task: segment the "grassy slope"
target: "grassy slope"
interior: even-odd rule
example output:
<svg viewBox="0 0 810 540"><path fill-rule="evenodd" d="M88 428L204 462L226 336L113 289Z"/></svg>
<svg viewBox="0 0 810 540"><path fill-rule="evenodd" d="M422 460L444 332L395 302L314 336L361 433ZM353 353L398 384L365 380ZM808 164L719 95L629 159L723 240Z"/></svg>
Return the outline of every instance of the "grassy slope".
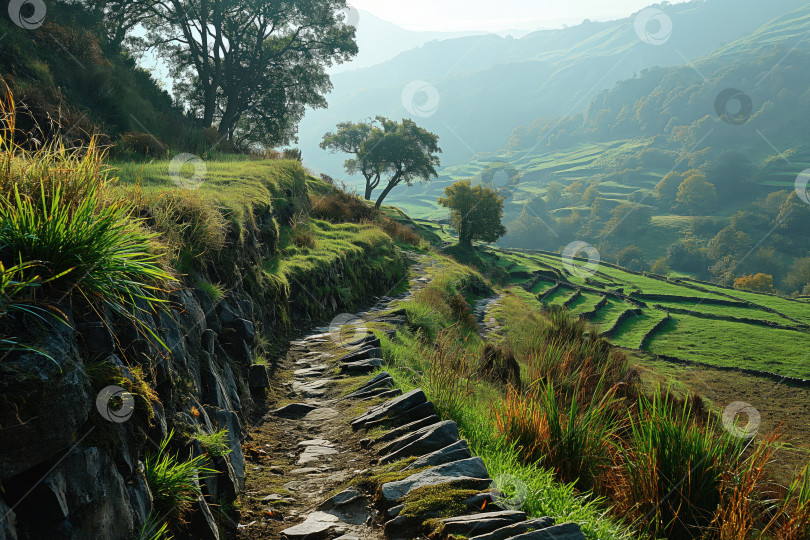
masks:
<svg viewBox="0 0 810 540"><path fill-rule="evenodd" d="M806 360L810 344L810 334L796 322L810 324L810 303L764 294L759 294L688 281L683 284L640 275L602 264L593 278L602 282L612 281L615 285L608 284L606 290L621 288L626 292L666 295L673 298L660 300L645 300L644 315L630 319L621 326L613 337L614 344L637 350L645 333L664 317L665 309L656 309L655 305L688 310L700 314L749 319L763 321L763 325L738 321L701 318L690 314L672 314L672 319L655 334L647 350L656 354L681 358L724 367L741 367L775 373L784 376L810 379L810 369ZM521 270L536 271L550 266L559 270L565 269L559 256L545 253L520 253L489 249L500 257L498 264L512 271ZM633 305L611 297L607 303L590 321L604 330L611 327L621 313ZM561 289L543 300L549 304L560 304L571 295L571 289ZM703 298L719 300L738 300L750 303L745 307L712 305L701 302ZM541 281L530 291L536 295L551 287L551 282ZM768 322L795 327L795 331L764 326ZM576 276L568 276L572 283L584 286L584 280ZM576 313L585 301L580 301L573 306ZM694 300L683 300L678 297L690 297Z"/></svg>

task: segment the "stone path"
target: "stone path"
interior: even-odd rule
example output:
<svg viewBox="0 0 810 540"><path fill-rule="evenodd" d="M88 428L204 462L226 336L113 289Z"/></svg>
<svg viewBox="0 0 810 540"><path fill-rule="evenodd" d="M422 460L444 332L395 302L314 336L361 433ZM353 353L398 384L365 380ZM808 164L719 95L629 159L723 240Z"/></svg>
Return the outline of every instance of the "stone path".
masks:
<svg viewBox="0 0 810 540"><path fill-rule="evenodd" d="M372 377L369 373L384 367L379 340L365 330L350 337L322 328L301 339L291 342L279 378L285 381L279 407L265 415L249 433L245 447L247 476L238 531L240 539L397 539L458 537L492 540L512 538L529 539L584 540L575 524L554 525L552 518L530 519L511 501L500 499L482 459L472 456L454 421L442 421L420 388L402 395L386 371ZM404 324L404 313L397 311L394 298L382 298L375 307L360 316L365 320L385 321L393 325ZM411 284L411 293L428 283L419 273L419 260ZM450 518L440 509L450 496L454 509ZM435 497L441 504L413 504L430 500ZM422 524L433 517L430 528Z"/></svg>

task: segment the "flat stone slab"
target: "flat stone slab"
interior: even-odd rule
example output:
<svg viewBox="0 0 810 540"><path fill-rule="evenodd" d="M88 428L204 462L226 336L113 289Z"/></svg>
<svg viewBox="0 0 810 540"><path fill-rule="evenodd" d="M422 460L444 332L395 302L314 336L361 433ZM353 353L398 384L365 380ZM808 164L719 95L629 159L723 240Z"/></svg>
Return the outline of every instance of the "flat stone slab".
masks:
<svg viewBox="0 0 810 540"><path fill-rule="evenodd" d="M296 463L298 465L305 465L319 461L324 456L337 454L338 450L330 446L317 446L313 445L306 447L299 457Z"/></svg>
<svg viewBox="0 0 810 540"><path fill-rule="evenodd" d="M471 537L470 540L506 540L527 532L544 529L554 525L554 519L550 517L542 517L503 527L491 532Z"/></svg>
<svg viewBox="0 0 810 540"><path fill-rule="evenodd" d="M394 416L426 402L427 400L421 388L417 388L385 403L371 409L362 415L351 421L352 427L363 427L366 423L380 420L384 418Z"/></svg>
<svg viewBox="0 0 810 540"><path fill-rule="evenodd" d="M425 486L434 485L460 480L480 480L481 489L488 487L491 482L486 468L480 457L474 457L430 468L412 475L402 480L383 484L380 489L382 496L389 504L396 501L414 489Z"/></svg>
<svg viewBox="0 0 810 540"><path fill-rule="evenodd" d="M310 382L303 382L297 381L293 383L293 390L297 393L302 395L305 397L323 397L325 394L325 389L329 384L333 382L331 379L320 379Z"/></svg>
<svg viewBox="0 0 810 540"><path fill-rule="evenodd" d="M366 500L365 495L353 487L351 487L341 492L320 504L318 507L319 510L329 510Z"/></svg>
<svg viewBox="0 0 810 540"><path fill-rule="evenodd" d="M378 347L365 347L358 350L346 354L339 359L339 362L344 363L354 362L356 361L374 358L382 358L382 350Z"/></svg>
<svg viewBox="0 0 810 540"><path fill-rule="evenodd" d="M384 366L384 362L380 357L352 362L346 363L341 366L341 372L356 375L369 373Z"/></svg>
<svg viewBox="0 0 810 540"><path fill-rule="evenodd" d="M328 367L325 365L319 365L306 368L299 369L294 371L294 377L313 377L322 376Z"/></svg>
<svg viewBox="0 0 810 540"><path fill-rule="evenodd" d="M325 439L312 439L308 440L302 441L297 444L298 447L317 446L330 447L334 445L331 442Z"/></svg>
<svg viewBox="0 0 810 540"><path fill-rule="evenodd" d="M303 403L293 403L271 411L272 415L284 418L292 419L301 418L311 411L318 408L316 405Z"/></svg>
<svg viewBox="0 0 810 540"><path fill-rule="evenodd" d="M525 513L521 511L505 510L505 511L482 513L442 519L442 535L447 536L456 535L469 537L475 534L491 532L504 527L520 522L525 521L526 517Z"/></svg>
<svg viewBox="0 0 810 540"><path fill-rule="evenodd" d="M327 421L336 418L340 413L335 409L327 407L321 407L323 408L318 408L306 414L305 418L303 419L309 422L322 421Z"/></svg>
<svg viewBox="0 0 810 540"><path fill-rule="evenodd" d="M303 539L314 540L328 537L329 533L340 523L339 517L329 513L320 511L316 511L309 515L304 522L289 528L282 531L282 535L288 539Z"/></svg>
<svg viewBox="0 0 810 540"><path fill-rule="evenodd" d="M405 470L418 469L440 465L470 458L472 455L465 440L458 440L458 441L417 459L403 469Z"/></svg>
<svg viewBox="0 0 810 540"><path fill-rule="evenodd" d="M413 456L423 456L445 447L459 440L459 433L457 424L453 421L445 421L418 429L393 441L385 446L379 452L385 456L379 460L383 463L392 462L402 458Z"/></svg>
<svg viewBox="0 0 810 540"><path fill-rule="evenodd" d="M580 527L575 523L569 522L539 530L525 533L513 537L513 540L586 540L585 536L582 532Z"/></svg>

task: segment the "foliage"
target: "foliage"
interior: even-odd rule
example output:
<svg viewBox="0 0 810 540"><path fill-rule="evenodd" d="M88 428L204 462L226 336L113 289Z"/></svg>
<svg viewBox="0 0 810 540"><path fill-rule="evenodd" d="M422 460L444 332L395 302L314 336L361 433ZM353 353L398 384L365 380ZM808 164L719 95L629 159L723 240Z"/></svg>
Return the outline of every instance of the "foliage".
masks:
<svg viewBox="0 0 810 540"><path fill-rule="evenodd" d="M365 198L370 200L373 192L381 183L383 177L387 176L385 186L375 205L379 209L387 195L403 182L410 187L415 180L428 181L432 177L438 177L436 169L441 163L437 154L442 152L438 145L438 136L420 127L411 119L404 119L400 123L378 115L373 121L357 123L345 122L338 124L336 133L326 133L320 145L323 149L335 152L340 151L355 156L346 161L344 166L349 174L360 172L366 182Z"/></svg>
<svg viewBox="0 0 810 540"><path fill-rule="evenodd" d="M160 444L156 452L147 453L144 459L144 471L147 483L153 496L155 513L162 516L166 516L176 523L182 523L185 515L193 503L201 494L200 482L205 476L215 474L216 470L204 467L207 457L203 455L182 460L178 453L170 454L167 448L175 432L171 431L168 435Z"/></svg>
<svg viewBox="0 0 810 540"><path fill-rule="evenodd" d="M759 274L743 276L735 280L734 285L734 289L742 289L760 292L771 292L774 290L773 285L773 276L768 275L761 273L757 273Z"/></svg>
<svg viewBox="0 0 810 540"><path fill-rule="evenodd" d="M209 455L217 457L225 457L233 451L229 446L229 433L227 429L223 429L208 434L200 431L196 434L196 438L198 439L205 450Z"/></svg>
<svg viewBox="0 0 810 540"><path fill-rule="evenodd" d="M472 186L470 181L461 180L445 188L445 196L439 199L439 204L450 209L452 223L458 234L459 240L459 245L470 248L473 241L478 240L486 242L493 242L506 234L506 229L502 224L504 197L484 185Z"/></svg>
<svg viewBox="0 0 810 540"><path fill-rule="evenodd" d="M326 105L324 96L332 87L325 68L349 59L357 53L354 28L347 24L341 10L346 7L345 0L321 0L304 3L259 3L240 0L225 4L186 1L156 4L140 1L132 3L149 5L150 16L143 23L149 31L145 39L147 44L156 47L169 58L172 75L179 81L175 86L207 128L217 122L220 135L236 143L287 144L293 137L306 106L322 107Z"/></svg>

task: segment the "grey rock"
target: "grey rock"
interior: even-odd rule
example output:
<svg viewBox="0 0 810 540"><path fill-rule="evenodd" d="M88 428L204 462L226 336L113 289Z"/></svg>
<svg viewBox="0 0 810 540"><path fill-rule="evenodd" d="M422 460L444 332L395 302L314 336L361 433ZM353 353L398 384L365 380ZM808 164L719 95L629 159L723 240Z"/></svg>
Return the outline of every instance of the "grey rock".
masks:
<svg viewBox="0 0 810 540"><path fill-rule="evenodd" d="M525 521L526 515L523 511L503 510L505 511L483 513L442 519L440 527L442 536L446 536L457 535L467 537L490 532L520 522Z"/></svg>
<svg viewBox="0 0 810 540"><path fill-rule="evenodd" d="M376 347L366 347L359 350L351 352L343 356L339 360L340 363L348 363L373 358L382 358L382 352L380 348Z"/></svg>
<svg viewBox="0 0 810 540"><path fill-rule="evenodd" d="M314 405L303 403L293 403L271 411L272 415L283 418L294 419L300 418L318 407Z"/></svg>
<svg viewBox="0 0 810 540"><path fill-rule="evenodd" d="M367 423L381 420L387 418L392 418L416 406L428 402L420 387L404 394L377 407L371 409L362 415L352 420L351 424L353 428L357 428L364 427Z"/></svg>
<svg viewBox="0 0 810 540"><path fill-rule="evenodd" d="M483 462L479 456L430 468L412 475L402 480L386 483L381 486L380 491L382 496L389 504L398 500L414 489L430 485L436 485L458 480L465 480L478 481L479 489L485 489L490 485L489 475Z"/></svg>
<svg viewBox="0 0 810 540"><path fill-rule="evenodd" d="M394 382L390 375L386 372L382 372L375 376L355 391L343 397L345 398L351 398L359 394L383 387L390 387L394 385Z"/></svg>
<svg viewBox="0 0 810 540"><path fill-rule="evenodd" d="M16 530L16 515L1 497L0 500L0 540L17 540L18 538Z"/></svg>
<svg viewBox="0 0 810 540"><path fill-rule="evenodd" d="M304 416L304 420L308 422L323 422L332 420L338 417L340 413L335 409L327 407L322 407L311 411Z"/></svg>
<svg viewBox="0 0 810 540"><path fill-rule="evenodd" d="M229 410L240 412L242 408L241 402L235 377L229 360L225 360L222 371L225 388L230 404Z"/></svg>
<svg viewBox="0 0 810 540"><path fill-rule="evenodd" d="M330 510L365 501L366 498L364 494L357 490L357 489L353 487L345 490L325 501L318 506L318 510Z"/></svg>
<svg viewBox="0 0 810 540"><path fill-rule="evenodd" d="M189 525L189 532L192 538L200 540L220 540L219 529L211 511L203 496L199 496L192 509L192 513Z"/></svg>
<svg viewBox="0 0 810 540"><path fill-rule="evenodd" d="M513 537L513 540L586 540L585 536L582 532L580 527L575 523L569 522L558 525L555 525L547 528L518 535Z"/></svg>
<svg viewBox="0 0 810 540"><path fill-rule="evenodd" d="M130 507L132 508L134 525L135 530L140 530L147 520L149 515L153 508L153 497L147 484L143 469L143 464L138 461L138 469L127 486Z"/></svg>
<svg viewBox="0 0 810 540"><path fill-rule="evenodd" d="M2 431L0 438L0 480L14 476L63 452L81 437L80 429L88 419L89 414L99 414L95 409L96 394L91 395L89 383L80 365L72 330L60 324L40 347L56 361L51 361L35 352L25 352L18 355L10 354L2 361L7 371L0 378L0 424Z"/></svg>
<svg viewBox="0 0 810 540"><path fill-rule="evenodd" d="M381 449L379 453L385 455L379 462L388 463L410 456L422 456L443 448L459 440L458 425L452 421L446 421L424 427L391 442Z"/></svg>
<svg viewBox="0 0 810 540"><path fill-rule="evenodd" d="M230 325L237 333L240 337L248 343L254 343L255 339L255 327L252 321L240 318L231 323Z"/></svg>
<svg viewBox="0 0 810 540"><path fill-rule="evenodd" d="M542 517L507 526L485 534L474 536L469 540L506 540L530 531L545 529L554 525L554 519L549 517Z"/></svg>
<svg viewBox="0 0 810 540"><path fill-rule="evenodd" d="M328 537L330 533L339 523L339 519L336 515L321 511L317 511L309 514L303 523L293 526L282 531L283 537L291 540L296 539L316 540Z"/></svg>
<svg viewBox="0 0 810 540"><path fill-rule="evenodd" d="M250 365L250 369L248 379L248 386L252 389L259 389L268 388L270 384L266 366L259 364Z"/></svg>
<svg viewBox="0 0 810 540"><path fill-rule="evenodd" d="M214 354L214 350L216 337L216 333L211 329L207 329L202 332L201 338L201 343L202 349L206 352L210 354Z"/></svg>
<svg viewBox="0 0 810 540"><path fill-rule="evenodd" d="M293 384L293 391L307 398L322 397L325 395L325 388L333 381L330 379L320 379L313 381L306 382L296 381Z"/></svg>
<svg viewBox="0 0 810 540"><path fill-rule="evenodd" d="M217 410L215 414L217 423L221 429L224 428L228 430L228 446L231 451L226 458L232 466L237 479L237 491L241 491L244 487L245 469L245 465L241 442L242 442L242 428L238 417L234 412L221 410Z"/></svg>
<svg viewBox="0 0 810 540"><path fill-rule="evenodd" d="M428 467L440 465L466 459L472 457L471 453L465 440L458 440L458 441L417 459L404 468L404 470L419 469L424 467Z"/></svg>
<svg viewBox="0 0 810 540"><path fill-rule="evenodd" d="M432 415L388 431L374 441L373 444L378 444L394 440L421 428L439 423L441 419L436 415Z"/></svg>
<svg viewBox="0 0 810 540"><path fill-rule="evenodd" d="M409 422L437 414L432 402L427 401L392 417L385 417L375 421L366 422L364 428L371 429L386 424L390 427L395 427L400 426Z"/></svg>
<svg viewBox="0 0 810 540"><path fill-rule="evenodd" d="M369 373L384 366L384 362L380 357L346 363L341 366L341 372L353 375L357 375Z"/></svg>

